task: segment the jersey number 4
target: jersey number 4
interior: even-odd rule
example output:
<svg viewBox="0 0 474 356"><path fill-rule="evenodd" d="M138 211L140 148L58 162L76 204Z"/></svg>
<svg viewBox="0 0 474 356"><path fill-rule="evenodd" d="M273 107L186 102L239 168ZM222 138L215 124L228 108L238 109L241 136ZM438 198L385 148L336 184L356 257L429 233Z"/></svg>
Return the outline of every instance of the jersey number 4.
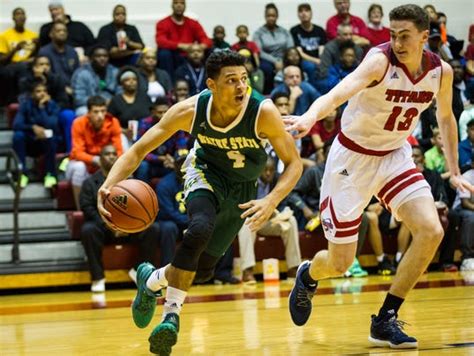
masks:
<svg viewBox="0 0 474 356"><path fill-rule="evenodd" d="M245 164L245 156L238 151L229 151L228 150L227 155L229 159L234 161L233 164L233 168L244 168Z"/></svg>
<svg viewBox="0 0 474 356"><path fill-rule="evenodd" d="M397 127L397 131L406 131L410 128L412 121L418 114L418 110L415 108L408 108L403 115L404 121L399 121ZM403 108L399 106L394 106L391 114L385 124L384 129L390 131L394 131L396 122L398 118L402 112Z"/></svg>

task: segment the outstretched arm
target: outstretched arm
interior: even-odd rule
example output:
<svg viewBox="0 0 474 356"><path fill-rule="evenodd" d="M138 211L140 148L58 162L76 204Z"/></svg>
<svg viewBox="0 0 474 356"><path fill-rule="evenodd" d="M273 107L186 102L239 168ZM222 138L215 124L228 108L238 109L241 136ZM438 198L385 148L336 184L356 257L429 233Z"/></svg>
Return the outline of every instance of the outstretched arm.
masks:
<svg viewBox="0 0 474 356"><path fill-rule="evenodd" d="M296 131L299 133L294 137L300 138L306 135L315 122L324 118L341 105L357 93L373 84L382 80L388 64L388 60L383 53L376 53L365 59L353 72L348 75L328 93L318 98L311 106L306 113L299 117L291 117L284 120L288 126L287 131Z"/></svg>
<svg viewBox="0 0 474 356"><path fill-rule="evenodd" d="M293 139L285 130L281 117L275 106L272 103L268 102L263 105L258 121L257 130L260 137L268 139L280 159L285 164L285 169L272 191L264 199L254 200L240 205L239 207L247 210L240 216L244 219L248 217L247 223L252 231L258 231L271 216L278 205L291 191L302 174L302 164Z"/></svg>
<svg viewBox="0 0 474 356"><path fill-rule="evenodd" d="M160 121L151 128L126 152L116 161L99 191L98 198L98 209L101 214L106 217L111 217L110 213L103 208L103 201L110 192L109 190L112 186L131 175L148 153L155 149L166 141L171 135L180 130L187 131L191 131L191 125L194 114L195 101L197 100L197 96L195 96L175 105L169 109Z"/></svg>
<svg viewBox="0 0 474 356"><path fill-rule="evenodd" d="M451 66L443 61L442 64L442 74L441 87L437 95L437 109L436 114L439 127L444 146L446 161L448 169L451 174L450 181L453 186L462 190L467 189L474 193L474 187L462 178L458 164L458 137L456 120L452 111L452 95L453 73Z"/></svg>

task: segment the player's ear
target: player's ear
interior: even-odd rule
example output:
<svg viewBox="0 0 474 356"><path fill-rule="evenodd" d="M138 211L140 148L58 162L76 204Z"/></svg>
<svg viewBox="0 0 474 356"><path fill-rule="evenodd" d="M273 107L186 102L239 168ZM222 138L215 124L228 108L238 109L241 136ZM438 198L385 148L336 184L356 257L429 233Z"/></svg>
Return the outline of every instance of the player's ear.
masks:
<svg viewBox="0 0 474 356"><path fill-rule="evenodd" d="M215 81L211 78L207 78L206 82L207 86L211 91L215 91L216 89L216 85Z"/></svg>
<svg viewBox="0 0 474 356"><path fill-rule="evenodd" d="M422 39L425 44L428 40L429 36L429 30L423 30L422 33Z"/></svg>

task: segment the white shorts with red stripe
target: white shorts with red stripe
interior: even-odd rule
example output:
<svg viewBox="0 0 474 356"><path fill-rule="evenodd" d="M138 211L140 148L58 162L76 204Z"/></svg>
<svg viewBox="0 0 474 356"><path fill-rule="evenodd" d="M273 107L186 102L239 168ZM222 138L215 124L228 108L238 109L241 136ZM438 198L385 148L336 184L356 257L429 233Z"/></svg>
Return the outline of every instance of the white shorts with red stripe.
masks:
<svg viewBox="0 0 474 356"><path fill-rule="evenodd" d="M403 147L389 152L366 150L353 142L341 133L334 141L327 159L321 190L321 202L320 206L321 220L326 238L333 243L340 244L355 242L358 238L358 231L363 211L374 195L399 221L398 208L404 203L418 197L432 197L430 187L420 172L416 168L411 156L412 152L410 145L406 143Z"/></svg>

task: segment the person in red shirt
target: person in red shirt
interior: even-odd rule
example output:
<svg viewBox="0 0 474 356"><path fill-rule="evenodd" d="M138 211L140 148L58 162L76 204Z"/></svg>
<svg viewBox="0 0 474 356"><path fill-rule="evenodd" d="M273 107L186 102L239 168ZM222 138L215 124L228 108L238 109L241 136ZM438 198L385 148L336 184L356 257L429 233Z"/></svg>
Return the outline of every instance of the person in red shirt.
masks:
<svg viewBox="0 0 474 356"><path fill-rule="evenodd" d="M329 18L326 25L326 31L327 39L331 40L337 37L337 28L339 24L343 23L347 23L351 25L353 30L353 40L357 45L362 46L369 46L370 44L369 40L370 36L368 32L367 27L364 21L360 18L349 13L350 7L350 0L334 0L334 4L337 11L337 14Z"/></svg>
<svg viewBox="0 0 474 356"><path fill-rule="evenodd" d="M100 96L92 96L87 100L88 113L81 117L75 119L72 126L72 147L66 171L66 179L72 181L73 194L76 207L79 211L79 197L82 184L89 176L100 168L100 152L104 146L111 144L115 147L119 156L122 154L121 129L119 120L106 112L107 107L105 99Z"/></svg>
<svg viewBox="0 0 474 356"><path fill-rule="evenodd" d="M238 37L239 41L235 43L231 46L231 49L238 52L240 49L244 48L248 49L251 53L256 63L256 67L260 67L260 58L259 56L260 50L255 42L248 40L249 32L247 25L238 25L236 29L236 36Z"/></svg>
<svg viewBox="0 0 474 356"><path fill-rule="evenodd" d="M311 140L316 151L317 157L317 162L322 162L324 159L323 155L322 155L324 143L328 141L337 135L341 131L340 114L338 108L332 112L324 119L315 123L315 124L311 129L309 133Z"/></svg>
<svg viewBox="0 0 474 356"><path fill-rule="evenodd" d="M370 35L369 39L372 46L376 46L383 43L390 41L390 30L382 24L383 12L382 6L378 4L372 4L368 10L368 17L369 21L367 27L367 29Z"/></svg>
<svg viewBox="0 0 474 356"><path fill-rule="evenodd" d="M157 22L155 39L158 49L158 67L167 71L170 75L174 75L176 68L180 65L185 63L184 58L192 45L196 43L200 44L204 49L211 48L213 44L211 39L209 39L199 22L183 15L186 7L186 0L172 0L172 14L169 16Z"/></svg>

